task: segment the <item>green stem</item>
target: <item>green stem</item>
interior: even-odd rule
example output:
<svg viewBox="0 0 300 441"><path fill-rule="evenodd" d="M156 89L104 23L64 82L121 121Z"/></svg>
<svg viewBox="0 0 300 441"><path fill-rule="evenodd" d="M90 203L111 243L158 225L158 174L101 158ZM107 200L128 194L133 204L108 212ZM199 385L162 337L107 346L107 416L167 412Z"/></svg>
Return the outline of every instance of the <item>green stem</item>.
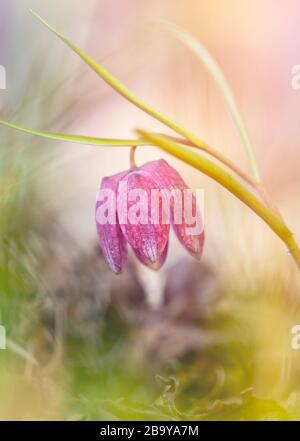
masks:
<svg viewBox="0 0 300 441"><path fill-rule="evenodd" d="M132 146L130 150L130 160L129 158L130 166L130 170L134 170L136 168L135 155L136 150L137 146Z"/></svg>
<svg viewBox="0 0 300 441"><path fill-rule="evenodd" d="M293 257L300 270L300 250L291 232L280 217L268 208L250 191L240 182L228 172L224 170L218 165L206 158L199 155L192 151L165 137L159 135L155 135L142 130L138 130L138 134L163 150L169 153L205 174L223 186L255 212L275 233L286 245L289 251Z"/></svg>
<svg viewBox="0 0 300 441"><path fill-rule="evenodd" d="M117 147L126 146L126 147L142 145L149 145L149 141L141 139L118 139L102 138L94 137L79 135L72 135L53 132L48 131L44 131L33 129L23 126L12 123L2 120L0 120L0 125L15 129L22 132L50 139L66 141L70 142L79 143L87 145L104 146L113 146Z"/></svg>
<svg viewBox="0 0 300 441"><path fill-rule="evenodd" d="M93 70L110 86L117 92L126 99L140 109L163 124L182 136L191 143L198 148L213 156L223 162L226 158L218 152L212 149L201 139L173 121L161 113L156 109L143 101L102 66L94 60L81 49L74 44L51 26L35 12L31 10L32 14L45 26L71 49Z"/></svg>

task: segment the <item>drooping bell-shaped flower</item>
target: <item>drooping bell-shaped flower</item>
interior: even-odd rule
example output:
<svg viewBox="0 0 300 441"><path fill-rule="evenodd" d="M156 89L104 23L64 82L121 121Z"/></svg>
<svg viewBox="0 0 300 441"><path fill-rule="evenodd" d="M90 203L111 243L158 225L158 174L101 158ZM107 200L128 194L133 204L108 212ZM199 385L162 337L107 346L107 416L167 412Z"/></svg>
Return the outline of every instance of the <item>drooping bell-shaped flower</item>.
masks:
<svg viewBox="0 0 300 441"><path fill-rule="evenodd" d="M121 272L127 258L127 243L130 245L136 256L143 264L153 269L159 269L163 264L167 256L169 231L171 223L179 240L194 257L201 259L204 237L202 217L196 202L196 198L176 170L163 160L149 162L139 167L103 179L97 199L96 210L96 221L98 238L104 257L108 264L115 273Z"/></svg>

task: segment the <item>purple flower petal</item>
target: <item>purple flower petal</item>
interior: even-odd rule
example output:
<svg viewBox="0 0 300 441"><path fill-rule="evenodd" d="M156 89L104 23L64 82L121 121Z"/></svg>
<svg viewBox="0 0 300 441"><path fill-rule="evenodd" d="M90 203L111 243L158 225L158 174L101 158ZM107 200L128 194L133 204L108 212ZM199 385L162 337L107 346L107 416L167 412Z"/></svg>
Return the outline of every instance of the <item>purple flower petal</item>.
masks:
<svg viewBox="0 0 300 441"><path fill-rule="evenodd" d="M138 253L133 249L135 256L145 265L149 267L154 270L158 270L162 267L166 260L168 253L169 244L168 241L161 255L159 261L154 264L148 259L146 259L140 256L140 254Z"/></svg>
<svg viewBox="0 0 300 441"><path fill-rule="evenodd" d="M159 201L159 210L157 222L153 222L151 215L151 194L152 190L158 190L158 186L151 177L149 173L137 169L125 176L120 183L118 188L117 205L117 210L120 221L120 226L124 236L132 248L138 259L145 265L153 269L159 269L164 261L166 254L166 247L168 240L170 225L162 223L161 209L161 201Z"/></svg>
<svg viewBox="0 0 300 441"><path fill-rule="evenodd" d="M101 184L96 204L96 224L98 240L100 246L104 257L107 263L115 273L120 273L127 259L127 244L120 227L117 214L116 203L117 192L119 181L126 176L128 172L126 171L110 177L103 178ZM110 211L110 218L107 223L103 223L103 215L105 211L103 204L106 204L107 212Z"/></svg>
<svg viewBox="0 0 300 441"><path fill-rule="evenodd" d="M160 258L159 267L159 268L164 264L168 254L169 243L168 241L163 252Z"/></svg>
<svg viewBox="0 0 300 441"><path fill-rule="evenodd" d="M161 159L162 160L152 161L145 164L139 169L141 170L149 172L155 182L161 189L176 190L181 190L181 200L182 206L181 219L174 219L174 214L176 207L174 209L174 201L171 197L171 218L174 231L181 243L195 258L200 259L202 255L204 240L204 236L202 216L196 203L196 199L193 194L191 203L192 207L192 210L196 217L197 222L193 224L187 224L184 215L184 210L186 202L184 196L184 190L190 189L176 170L169 165L165 160ZM192 232L193 228L197 224L201 226L198 232Z"/></svg>

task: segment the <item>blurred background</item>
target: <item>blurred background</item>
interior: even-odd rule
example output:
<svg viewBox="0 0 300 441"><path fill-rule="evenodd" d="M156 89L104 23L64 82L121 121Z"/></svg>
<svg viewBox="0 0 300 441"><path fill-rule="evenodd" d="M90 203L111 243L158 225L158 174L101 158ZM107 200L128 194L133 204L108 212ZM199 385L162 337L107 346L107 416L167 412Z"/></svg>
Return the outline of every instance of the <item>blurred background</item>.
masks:
<svg viewBox="0 0 300 441"><path fill-rule="evenodd" d="M128 168L129 152L127 148L101 148L40 139L0 127L0 324L6 328L7 350L0 350L0 419L65 419L69 420L142 419L204 420L209 419L300 419L300 352L291 348L291 328L300 322L300 277L294 263L281 242L252 212L211 180L154 148L141 147L135 156L138 164L164 156L193 188L204 188L206 241L202 263L194 262L173 239L167 262L157 274L131 259L123 275L115 276L108 270L98 249L94 221L95 197L102 178ZM300 241L299 172L300 92L292 88L291 68L300 62L300 9L298 0L236 0L97 0L33 1L0 0L0 64L6 68L6 90L0 90L0 118L38 129L103 137L132 137L136 127L169 133L159 124L120 97L29 13L32 8L133 90L137 95L189 129L249 172L249 168L241 142L222 98L198 59L168 33L162 22L167 21L181 26L200 40L218 61L231 85L252 140L264 182L290 228Z"/></svg>

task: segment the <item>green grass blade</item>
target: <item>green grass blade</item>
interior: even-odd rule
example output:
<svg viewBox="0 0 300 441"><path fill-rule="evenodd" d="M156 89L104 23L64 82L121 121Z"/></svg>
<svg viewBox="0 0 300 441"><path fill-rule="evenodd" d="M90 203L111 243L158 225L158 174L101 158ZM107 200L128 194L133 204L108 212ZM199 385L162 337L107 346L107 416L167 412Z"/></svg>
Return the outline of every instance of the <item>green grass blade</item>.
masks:
<svg viewBox="0 0 300 441"><path fill-rule="evenodd" d="M41 18L38 14L31 10L32 14L37 18L53 33L59 38L70 48L88 65L109 85L116 91L130 102L148 114L187 139L201 149L209 150L209 148L204 141L197 137L162 114L153 107L147 104L140 99L130 90L104 68L90 57L86 53L71 42L47 23L44 19Z"/></svg>
<svg viewBox="0 0 300 441"><path fill-rule="evenodd" d="M221 69L215 60L202 44L192 36L175 25L167 23L166 26L175 36L193 51L202 62L216 83L226 102L233 120L238 130L249 160L254 178L255 180L259 182L260 178L255 154L252 146L244 123L230 87Z"/></svg>
<svg viewBox="0 0 300 441"><path fill-rule="evenodd" d="M37 130L18 125L2 120L0 120L0 125L15 129L29 134L35 135L46 138L57 140L67 141L71 142L97 146L132 146L149 145L149 142L141 139L116 139L100 138L87 136L64 134L46 131Z"/></svg>

